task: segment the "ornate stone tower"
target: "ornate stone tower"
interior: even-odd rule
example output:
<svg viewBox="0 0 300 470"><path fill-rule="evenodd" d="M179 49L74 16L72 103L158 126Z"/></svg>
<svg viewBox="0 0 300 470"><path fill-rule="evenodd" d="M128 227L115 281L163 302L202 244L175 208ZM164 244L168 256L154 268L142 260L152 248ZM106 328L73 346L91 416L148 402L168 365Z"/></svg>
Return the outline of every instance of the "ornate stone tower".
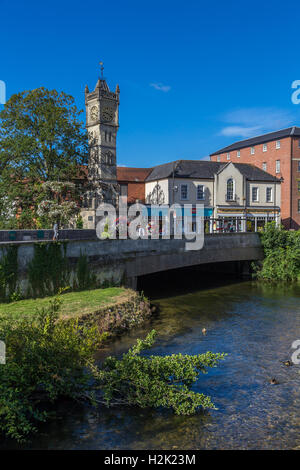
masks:
<svg viewBox="0 0 300 470"><path fill-rule="evenodd" d="M119 189L117 182L116 167L117 169L116 156L116 141L119 124L119 86L117 85L116 89L113 93L109 88L103 75L103 66L101 62L101 76L98 80L94 91L90 92L86 85L85 90L86 124L89 140L89 158L88 169L89 189L86 200L88 206L82 213L87 228L94 228L96 223L95 216L95 211L101 202L111 203L117 205L118 201Z"/></svg>

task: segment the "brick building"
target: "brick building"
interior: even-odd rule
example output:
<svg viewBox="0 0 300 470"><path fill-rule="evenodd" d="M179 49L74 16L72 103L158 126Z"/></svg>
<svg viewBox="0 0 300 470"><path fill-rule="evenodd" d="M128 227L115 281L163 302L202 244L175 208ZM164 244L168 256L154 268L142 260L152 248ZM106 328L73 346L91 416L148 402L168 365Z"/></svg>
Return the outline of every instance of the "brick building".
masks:
<svg viewBox="0 0 300 470"><path fill-rule="evenodd" d="M148 176L151 172L153 168L143 168L117 167L117 181L120 187L120 196L127 196L128 204L132 204L137 202L144 203L145 201L145 181Z"/></svg>
<svg viewBox="0 0 300 470"><path fill-rule="evenodd" d="M282 223L288 228L299 229L300 225L300 127L291 127L286 129L262 135L234 143L215 152L210 155L211 160L217 162L230 162L250 163L271 174L278 178L282 178L281 193L281 211Z"/></svg>

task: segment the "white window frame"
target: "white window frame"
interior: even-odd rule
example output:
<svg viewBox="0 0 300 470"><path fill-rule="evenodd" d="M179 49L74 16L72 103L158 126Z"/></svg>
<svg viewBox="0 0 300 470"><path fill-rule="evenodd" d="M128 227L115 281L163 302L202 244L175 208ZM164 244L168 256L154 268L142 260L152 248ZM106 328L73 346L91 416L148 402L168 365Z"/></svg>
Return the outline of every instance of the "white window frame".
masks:
<svg viewBox="0 0 300 470"><path fill-rule="evenodd" d="M181 183L180 186L180 200L184 201L189 200L189 187L188 183ZM182 187L185 186L187 187L187 196L186 198L182 198Z"/></svg>
<svg viewBox="0 0 300 470"><path fill-rule="evenodd" d="M267 171L267 162L263 162L262 165L262 169L263 171Z"/></svg>
<svg viewBox="0 0 300 470"><path fill-rule="evenodd" d="M280 162L280 160L276 160L275 165L275 173L279 173L281 172L281 168L279 167L281 167Z"/></svg>
<svg viewBox="0 0 300 470"><path fill-rule="evenodd" d="M237 153L237 157L240 158L240 150L238 150Z"/></svg>
<svg viewBox="0 0 300 470"><path fill-rule="evenodd" d="M267 152L267 145L265 142L263 145L263 152Z"/></svg>
<svg viewBox="0 0 300 470"><path fill-rule="evenodd" d="M220 155L217 155L217 162L220 162L221 160L221 159Z"/></svg>
<svg viewBox="0 0 300 470"><path fill-rule="evenodd" d="M259 187L255 186L252 186L251 191L251 201L254 202L259 202ZM255 200L253 197L253 190L256 189L257 191L257 197Z"/></svg>
<svg viewBox="0 0 300 470"><path fill-rule="evenodd" d="M278 140L276 142L276 149L280 149L281 147L281 142L282 141Z"/></svg>
<svg viewBox="0 0 300 470"><path fill-rule="evenodd" d="M234 178L230 177L229 177L226 182L226 201L235 201L235 182ZM232 194L232 198L228 198L228 181L231 180L232 180L233 184Z"/></svg>
<svg viewBox="0 0 300 470"><path fill-rule="evenodd" d="M272 203L273 201L273 187L267 187L266 190L266 202L268 203ZM268 200L268 190L270 190L270 200Z"/></svg>
<svg viewBox="0 0 300 470"><path fill-rule="evenodd" d="M197 201L201 201L205 200L205 186L202 184L197 184L196 187L196 197ZM202 189L203 187L202 191L203 197L201 198L198 197L198 189L201 185Z"/></svg>
<svg viewBox="0 0 300 470"><path fill-rule="evenodd" d="M253 155L255 154L255 147L251 147L250 150L250 154Z"/></svg>
<svg viewBox="0 0 300 470"><path fill-rule="evenodd" d="M230 152L228 152L227 155L227 160L230 160Z"/></svg>

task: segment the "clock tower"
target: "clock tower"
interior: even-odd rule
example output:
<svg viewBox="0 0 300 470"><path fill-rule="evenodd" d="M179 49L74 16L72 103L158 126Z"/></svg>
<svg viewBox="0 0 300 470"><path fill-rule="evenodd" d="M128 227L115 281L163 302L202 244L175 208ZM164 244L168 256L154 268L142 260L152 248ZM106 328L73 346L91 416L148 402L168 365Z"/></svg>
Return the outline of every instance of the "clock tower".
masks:
<svg viewBox="0 0 300 470"><path fill-rule="evenodd" d="M118 84L114 92L110 90L108 85L103 75L103 67L101 62L101 76L98 80L94 91L90 92L86 85L85 90L86 122L89 142L89 154L88 171L89 189L87 193L85 202L86 210L81 211L87 228L95 228L96 221L95 212L99 204L103 202L110 203L116 206L118 202L119 188L117 182L116 145L117 133L119 125L119 87Z"/></svg>

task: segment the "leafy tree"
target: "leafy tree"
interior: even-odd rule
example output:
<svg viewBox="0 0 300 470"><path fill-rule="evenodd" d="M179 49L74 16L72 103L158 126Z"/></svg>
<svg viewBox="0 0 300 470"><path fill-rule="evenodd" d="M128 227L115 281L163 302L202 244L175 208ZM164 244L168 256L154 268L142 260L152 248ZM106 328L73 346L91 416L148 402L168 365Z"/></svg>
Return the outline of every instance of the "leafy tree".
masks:
<svg viewBox="0 0 300 470"><path fill-rule="evenodd" d="M77 215L79 214L80 208L77 202L80 196L76 194L74 183L66 182L49 182L49 181L42 184L42 188L45 193L45 198L38 206L37 214L43 219L49 221L51 225L55 222L57 222L61 225L66 224Z"/></svg>
<svg viewBox="0 0 300 470"><path fill-rule="evenodd" d="M26 213L24 225L28 225L28 218L35 226L36 206L43 198L42 182L51 181L69 181L77 176L82 164L87 164L88 147L85 127L80 118L81 113L75 105L74 98L62 92L39 88L34 90L21 92L12 96L8 101L0 114L0 201L6 198L15 203L16 208L21 214ZM19 225L22 225L23 216L19 214Z"/></svg>

